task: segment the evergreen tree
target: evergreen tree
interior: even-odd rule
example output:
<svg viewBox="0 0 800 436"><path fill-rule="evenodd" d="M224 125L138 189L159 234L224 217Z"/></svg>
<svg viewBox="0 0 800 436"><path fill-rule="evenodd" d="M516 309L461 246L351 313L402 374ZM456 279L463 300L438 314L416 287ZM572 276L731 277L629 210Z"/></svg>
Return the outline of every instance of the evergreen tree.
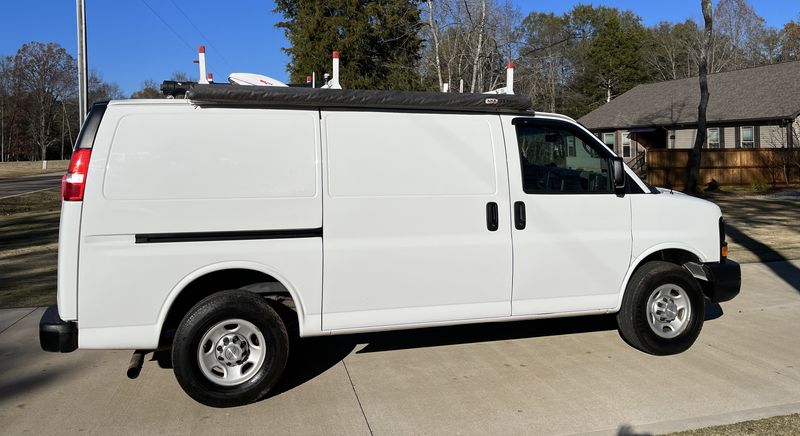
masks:
<svg viewBox="0 0 800 436"><path fill-rule="evenodd" d="M330 0L323 2L315 0L277 0L275 11L283 14L285 20L276 26L284 29L291 47L283 50L290 55L290 62L287 68L292 83L304 83L306 78L313 72L317 73L318 80L322 80L322 74L331 72L331 51L341 51L340 80L344 88L357 89L420 89L422 85L417 66L420 56L422 43L419 35L421 26L419 0Z"/></svg>
<svg viewBox="0 0 800 436"><path fill-rule="evenodd" d="M610 14L598 29L596 36L592 39L587 51L582 71L578 76L576 84L582 98L577 103L576 112L585 113L603 104L639 84L646 82L650 77L643 61L642 50L646 34L644 29L638 21L631 23L616 14Z"/></svg>

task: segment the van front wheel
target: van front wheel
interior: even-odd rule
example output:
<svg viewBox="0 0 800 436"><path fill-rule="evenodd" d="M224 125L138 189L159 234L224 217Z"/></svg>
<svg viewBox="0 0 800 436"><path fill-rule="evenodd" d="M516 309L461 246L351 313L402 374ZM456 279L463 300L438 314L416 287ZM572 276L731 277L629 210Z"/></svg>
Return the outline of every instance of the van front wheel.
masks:
<svg viewBox="0 0 800 436"><path fill-rule="evenodd" d="M188 395L199 402L212 407L229 407L243 405L256 401L267 393L279 379L286 364L288 353L288 335L282 319L264 299L250 292L239 290L231 290L214 294L197 303L184 318L177 329L173 344L172 356L174 373L180 385Z"/></svg>
<svg viewBox="0 0 800 436"><path fill-rule="evenodd" d="M702 328L704 317L704 297L698 283L680 266L668 262L654 261L641 266L633 275L627 287L617 319L620 332L625 340L639 350L656 355L666 355L675 354L685 351L695 342Z"/></svg>

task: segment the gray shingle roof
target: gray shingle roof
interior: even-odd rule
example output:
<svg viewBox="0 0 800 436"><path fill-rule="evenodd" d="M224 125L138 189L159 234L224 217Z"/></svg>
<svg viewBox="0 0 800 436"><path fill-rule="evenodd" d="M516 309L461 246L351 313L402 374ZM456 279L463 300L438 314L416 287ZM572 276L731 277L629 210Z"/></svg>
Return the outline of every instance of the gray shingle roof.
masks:
<svg viewBox="0 0 800 436"><path fill-rule="evenodd" d="M782 119L796 117L800 111L800 61L795 61L708 75L710 97L707 113L708 122L732 122L750 120ZM698 77L639 85L578 120L591 129L623 129L635 127L667 126L696 124L700 94Z"/></svg>

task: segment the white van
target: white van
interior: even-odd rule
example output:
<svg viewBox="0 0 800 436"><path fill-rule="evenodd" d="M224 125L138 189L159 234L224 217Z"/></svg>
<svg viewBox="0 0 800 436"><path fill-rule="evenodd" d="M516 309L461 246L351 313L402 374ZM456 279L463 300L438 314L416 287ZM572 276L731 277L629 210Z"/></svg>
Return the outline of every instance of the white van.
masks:
<svg viewBox="0 0 800 436"><path fill-rule="evenodd" d="M589 131L565 116L530 111L530 100L514 95L481 95L196 85L186 100L118 101L95 105L82 129L64 183L59 242L57 305L47 310L40 324L41 347L47 351L66 352L82 349L135 349L133 370L144 352L170 350L175 376L188 395L201 403L221 407L251 403L269 391L280 377L290 352L286 324L296 322L301 337L485 322L616 313L622 337L643 352L662 355L682 352L693 344L704 322L704 300L727 301L739 293L740 265L728 259L721 210L713 203L647 186ZM296 320L277 315L290 307Z"/></svg>

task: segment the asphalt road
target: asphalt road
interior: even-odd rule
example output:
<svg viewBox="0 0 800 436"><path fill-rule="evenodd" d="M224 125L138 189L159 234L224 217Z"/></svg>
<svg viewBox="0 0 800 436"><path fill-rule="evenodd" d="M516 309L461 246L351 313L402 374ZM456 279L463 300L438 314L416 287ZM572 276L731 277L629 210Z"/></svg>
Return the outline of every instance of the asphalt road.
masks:
<svg viewBox="0 0 800 436"><path fill-rule="evenodd" d="M68 354L43 353L38 346L38 322L43 309L16 309L0 311L0 421L5 434L278 434L482 434L613 434L628 424L635 430L659 433L800 412L800 337L797 332L800 309L800 261L743 265L743 294L721 307L710 304L704 329L694 347L678 356L654 357L634 350L618 336L611 317L593 317L442 328L349 337L317 338L296 343L288 375L276 394L253 405L231 409L212 409L191 401L180 389L170 371L147 361L138 380L125 379L130 351L79 351Z"/></svg>
<svg viewBox="0 0 800 436"><path fill-rule="evenodd" d="M0 179L0 199L45 189L54 189L60 187L61 181L64 173L55 173L31 176Z"/></svg>

